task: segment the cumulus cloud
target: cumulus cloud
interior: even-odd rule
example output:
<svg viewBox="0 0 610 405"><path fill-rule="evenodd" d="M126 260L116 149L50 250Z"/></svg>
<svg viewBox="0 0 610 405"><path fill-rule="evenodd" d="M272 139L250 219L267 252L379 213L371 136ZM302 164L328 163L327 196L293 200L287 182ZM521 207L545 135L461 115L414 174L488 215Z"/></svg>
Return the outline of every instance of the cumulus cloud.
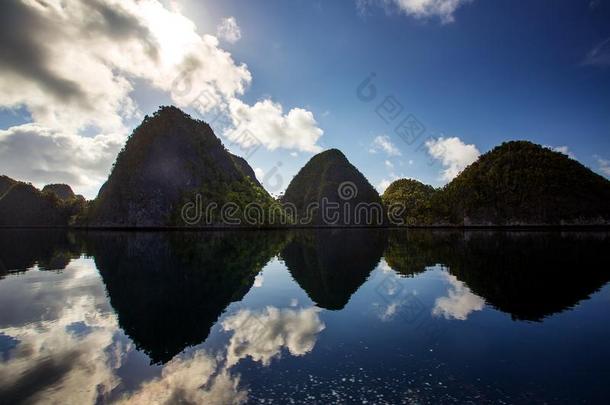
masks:
<svg viewBox="0 0 610 405"><path fill-rule="evenodd" d="M258 143L271 150L279 148L292 149L309 152L318 152L322 149L317 143L318 139L323 135L323 131L319 128L312 112L299 108L294 108L284 115L282 105L267 99L257 102L251 106L237 99L233 99L229 104L230 116L233 122L233 127L228 129L224 134L231 142L235 142L246 148L254 146Z"/></svg>
<svg viewBox="0 0 610 405"><path fill-rule="evenodd" d="M376 187L377 191L381 194L391 185L391 183L397 179L397 177L394 177L390 178L385 178L381 179L379 183L377 183Z"/></svg>
<svg viewBox="0 0 610 405"><path fill-rule="evenodd" d="M90 195L94 195L99 185L104 181L115 158L123 143L123 136L119 134L101 134L94 137L77 136L35 124L26 124L12 127L7 130L0 130L0 161L3 167L3 173L18 180L26 180L39 187L52 182L60 182L79 186L79 192Z"/></svg>
<svg viewBox="0 0 610 405"><path fill-rule="evenodd" d="M544 145L544 147L553 151L561 153L573 159L575 159L575 155L570 151L568 146L554 146Z"/></svg>
<svg viewBox="0 0 610 405"><path fill-rule="evenodd" d="M315 143L322 133L309 111L295 108L283 115L281 105L270 101L250 106L239 101L251 82L252 76L246 64L234 62L231 54L221 48L216 36L199 33L195 24L176 7L168 8L159 0L11 0L5 3L0 18L0 52L3 56L0 60L0 108L11 109L25 108L41 131L60 133L63 139L72 138L69 142L85 149L88 145L107 144L108 134L120 135L123 143L130 129L126 123L141 116L132 94L136 86L148 86L168 95L179 108L191 107L201 113L216 111L226 114L235 113L229 105L241 105L240 111L249 109L253 114L265 109L270 123L250 116L246 123L265 129L274 128L264 145L317 150ZM81 183L72 183L75 188L86 187L107 175L112 161L105 161L93 175L81 174L71 168L70 176L79 178ZM84 157L66 154L66 166L82 168ZM83 156L93 156L94 161L85 163L82 173L88 173L88 167L99 164L98 154L89 149ZM224 25L232 29L222 31L234 40L239 28L233 19ZM52 153L44 155L38 166L54 165ZM0 150L11 150L6 135L0 138ZM26 180L41 177L34 169L22 177ZM2 160L1 172L12 168ZM40 137L32 137L32 144L39 142ZM81 141L85 136L96 141ZM8 128L8 134L20 129ZM22 143L31 138L25 135Z"/></svg>
<svg viewBox="0 0 610 405"><path fill-rule="evenodd" d="M420 19L435 17L440 18L441 22L446 23L454 22L454 13L459 7L472 1L473 0L357 0L357 5L358 9L361 13L365 13L367 8L372 5L380 5L388 11L394 9L409 16Z"/></svg>
<svg viewBox="0 0 610 405"><path fill-rule="evenodd" d="M241 31L239 27L235 18L231 16L231 17L224 18L217 28L217 36L221 38L230 43L234 43L241 39Z"/></svg>
<svg viewBox="0 0 610 405"><path fill-rule="evenodd" d="M257 274L255 277L253 287L258 288L263 286L264 278L265 277L261 274Z"/></svg>
<svg viewBox="0 0 610 405"><path fill-rule="evenodd" d="M245 403L247 399L247 391L238 388L240 378L229 373L227 369L219 365L219 360L202 350L198 350L191 355L178 356L166 364L162 371L162 375L145 383L134 393L125 396L117 403L122 404L164 404L173 403L196 404L238 404Z"/></svg>
<svg viewBox="0 0 610 405"><path fill-rule="evenodd" d="M383 152L389 156L401 156L401 152L396 146L396 145L392 143L390 137L386 135L380 135L375 137L370 146L369 151L371 153Z"/></svg>
<svg viewBox="0 0 610 405"><path fill-rule="evenodd" d="M1 30L3 59L0 63L0 105L11 108L25 106L38 124L69 132L92 126L108 131L124 130L123 119L134 115L136 107L130 94L133 89L132 78L138 78L161 90L170 92L175 102L183 106L191 103L187 96L207 92L217 101L241 95L251 80L251 75L246 66L236 64L228 53L219 48L217 39L209 35L199 35L193 22L174 10L167 9L157 0L127 1L101 0L74 0L38 2L15 1L3 7ZM188 95L175 88L178 71L190 86Z"/></svg>
<svg viewBox="0 0 610 405"><path fill-rule="evenodd" d="M283 348L287 349L293 356L301 356L311 351L316 343L317 335L326 327L319 317L320 309L313 307L306 309L280 309L273 307L268 307L259 313L247 309L241 310L234 315L224 320L222 326L224 330L233 332L227 350L227 366L232 366L244 358L249 357L255 361L260 362L264 365L269 365L272 359L280 356Z"/></svg>
<svg viewBox="0 0 610 405"><path fill-rule="evenodd" d="M435 159L440 161L444 168L442 175L442 180L449 181L456 177L462 170L475 161L481 155L476 146L472 144L465 144L460 138L456 137L445 138L441 137L437 139L431 139L426 142L426 146L430 155Z"/></svg>
<svg viewBox="0 0 610 405"><path fill-rule="evenodd" d="M92 260L80 259L69 264L61 274L31 270L23 275L20 283L11 283L10 279L4 280L0 288L0 301L13 302L14 296L19 296L20 300L31 304L27 314L21 313L18 318L3 316L0 321L2 333L19 342L10 352L7 360L0 362L0 391L7 402L86 403L95 403L97 398L108 394L121 383L115 371L121 365L121 354L132 349L114 337L119 333L118 321L107 300L104 289ZM45 289L32 288L45 281Z"/></svg>
<svg viewBox="0 0 610 405"><path fill-rule="evenodd" d="M472 293L468 287L454 276L448 273L443 273L450 286L448 292L448 296L437 298L432 313L437 316L442 316L447 319L466 320L471 312L482 310L486 302L480 297Z"/></svg>

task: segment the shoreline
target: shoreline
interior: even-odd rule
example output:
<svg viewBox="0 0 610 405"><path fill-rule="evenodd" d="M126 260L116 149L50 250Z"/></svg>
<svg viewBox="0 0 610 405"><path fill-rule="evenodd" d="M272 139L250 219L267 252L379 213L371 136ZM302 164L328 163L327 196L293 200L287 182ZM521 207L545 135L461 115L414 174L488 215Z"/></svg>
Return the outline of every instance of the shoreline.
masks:
<svg viewBox="0 0 610 405"><path fill-rule="evenodd" d="M191 231L195 232L208 231L267 231L290 230L303 230L312 229L316 230L351 229L392 230L461 230L465 231L476 230L522 231L610 231L610 225L467 225L421 225L399 226L357 226L353 225L321 226L311 226L296 225L294 226L266 226L262 227L248 226L218 226L196 227L164 226L145 226L141 227L127 226L0 226L0 230L43 230L47 229L89 231L118 231L123 232L128 231L132 232L145 231Z"/></svg>

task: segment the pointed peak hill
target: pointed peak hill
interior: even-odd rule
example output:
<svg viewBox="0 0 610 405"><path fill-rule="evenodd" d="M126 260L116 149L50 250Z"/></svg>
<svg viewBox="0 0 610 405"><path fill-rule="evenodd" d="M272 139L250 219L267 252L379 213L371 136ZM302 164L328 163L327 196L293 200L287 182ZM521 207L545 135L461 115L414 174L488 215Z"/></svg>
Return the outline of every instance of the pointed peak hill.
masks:
<svg viewBox="0 0 610 405"><path fill-rule="evenodd" d="M282 202L293 204L297 210L297 216L303 225L381 225L385 223L385 211L378 216L376 212L371 212L370 216L377 219L368 221L360 215L358 221L354 215L356 206L360 203L382 205L379 195L360 171L350 163L344 154L339 149L330 149L313 156L292 180L282 198ZM313 204L321 205L324 201L349 206L350 217L344 215L343 209L338 222L332 223L325 219L321 209L311 209ZM307 218L312 219L308 223Z"/></svg>
<svg viewBox="0 0 610 405"><path fill-rule="evenodd" d="M146 227L185 226L179 212L187 201L193 201L196 195L201 195L205 202L216 202L219 206L226 202L237 200L241 202L267 201L271 198L256 181L253 171L246 161L230 154L207 123L194 119L176 107L162 107L151 116L146 116L141 124L135 129L118 156L109 178L100 190L90 217L90 225L97 226Z"/></svg>

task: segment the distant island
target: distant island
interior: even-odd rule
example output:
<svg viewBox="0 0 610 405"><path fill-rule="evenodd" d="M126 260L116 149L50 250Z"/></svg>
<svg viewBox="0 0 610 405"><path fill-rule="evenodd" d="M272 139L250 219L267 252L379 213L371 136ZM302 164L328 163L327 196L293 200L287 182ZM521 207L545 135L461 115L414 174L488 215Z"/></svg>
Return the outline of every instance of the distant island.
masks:
<svg viewBox="0 0 610 405"><path fill-rule="evenodd" d="M411 179L396 180L380 196L360 171L338 149L324 151L312 157L292 180L283 196L274 199L264 188L245 159L231 154L206 122L192 118L174 106L163 106L135 129L118 155L109 177L94 200L90 201L74 193L68 184L50 184L40 190L29 184L0 175L0 227L161 228L340 226L409 226L490 227L503 226L610 226L610 181L565 155L527 141L506 142L483 155L443 188L436 188Z"/></svg>

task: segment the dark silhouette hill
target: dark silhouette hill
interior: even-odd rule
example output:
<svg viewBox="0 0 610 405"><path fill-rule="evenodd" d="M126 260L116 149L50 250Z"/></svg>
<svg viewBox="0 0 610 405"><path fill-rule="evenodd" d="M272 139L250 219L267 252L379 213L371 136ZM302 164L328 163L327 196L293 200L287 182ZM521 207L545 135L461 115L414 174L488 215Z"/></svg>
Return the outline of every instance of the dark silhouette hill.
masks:
<svg viewBox="0 0 610 405"><path fill-rule="evenodd" d="M480 157L477 161L468 167L447 186L442 192L444 207L449 213L449 218L452 222L460 224L569 224L610 223L610 181L595 173L578 162L563 154L526 141L506 142Z"/></svg>
<svg viewBox="0 0 610 405"><path fill-rule="evenodd" d="M385 214L381 200L377 192L355 166L350 163L342 152L336 149L331 149L320 153L311 158L292 180L287 188L282 200L283 204L292 204L296 209L296 215L301 225L322 225L326 226L341 225L385 225ZM338 204L340 208L332 211L339 214L335 216L331 214L325 217L323 209L324 202L332 204ZM372 204L378 208L358 208L360 203L365 204ZM345 215L347 205L348 215Z"/></svg>
<svg viewBox="0 0 610 405"><path fill-rule="evenodd" d="M251 201L266 205L274 203L267 192L257 183L252 170L244 160L236 158L227 151L208 124L194 119L175 107L162 107L151 117L147 116L134 131L119 154L108 180L101 188L90 215L89 225L138 227L155 226L187 226L180 214L185 203L195 201L200 194L204 206L213 202L220 206L231 201L242 207ZM220 222L215 216L210 222ZM202 222L199 226L210 225Z"/></svg>
<svg viewBox="0 0 610 405"><path fill-rule="evenodd" d="M231 233L215 231L202 233L176 232L148 232L144 233L108 232L93 232L85 236L87 253L95 257L95 262L105 284L111 305L117 313L120 326L139 348L149 355L153 363L165 363L187 347L204 342L217 319L231 302L240 300L253 285L255 276L281 248L286 234L271 231Z"/></svg>
<svg viewBox="0 0 610 405"><path fill-rule="evenodd" d="M23 272L37 264L39 269L56 271L65 269L71 260L80 256L81 248L67 230L61 229L6 229L0 231L0 279L7 274Z"/></svg>
<svg viewBox="0 0 610 405"><path fill-rule="evenodd" d="M255 172L245 159L237 155L231 154L231 156L235 164L240 171L262 189L264 190L263 185L257 180Z"/></svg>
<svg viewBox="0 0 610 405"><path fill-rule="evenodd" d="M31 184L16 182L0 197L0 227L41 227L46 226L53 227L69 225L71 217L76 214L75 210L81 209L72 203L63 203L54 193L44 193L37 189Z"/></svg>
<svg viewBox="0 0 610 405"><path fill-rule="evenodd" d="M406 180L399 180L393 183L384 194L384 203L399 202L405 203L409 217L407 223L411 225L422 225L439 224L484 226L511 225L610 225L610 181L565 155L527 141L512 141L504 143L482 156L442 189L436 190L417 182Z"/></svg>
<svg viewBox="0 0 610 405"><path fill-rule="evenodd" d="M281 252L281 256L291 274L300 286L319 307L331 310L340 310L346 305L351 297L366 280L371 271L377 266L385 247L387 236L385 230L375 229L312 229L296 231L290 241Z"/></svg>
<svg viewBox="0 0 610 405"><path fill-rule="evenodd" d="M4 175L0 175L0 197L2 197L13 185L17 183L17 181L11 178Z"/></svg>
<svg viewBox="0 0 610 405"><path fill-rule="evenodd" d="M581 301L587 299L610 280L610 254L608 250L610 239L609 233L593 232L526 232L480 231L391 230L389 238L389 243L384 255L386 262L397 272L409 276L423 272L429 267L439 264L463 283L475 294L481 297L490 305L501 311L509 314L514 320L540 321L553 314L562 312L575 306Z"/></svg>
<svg viewBox="0 0 610 405"><path fill-rule="evenodd" d="M48 184L43 187L42 192L45 193L53 193L61 200L65 201L77 198L76 194L75 194L70 186L66 184Z"/></svg>

